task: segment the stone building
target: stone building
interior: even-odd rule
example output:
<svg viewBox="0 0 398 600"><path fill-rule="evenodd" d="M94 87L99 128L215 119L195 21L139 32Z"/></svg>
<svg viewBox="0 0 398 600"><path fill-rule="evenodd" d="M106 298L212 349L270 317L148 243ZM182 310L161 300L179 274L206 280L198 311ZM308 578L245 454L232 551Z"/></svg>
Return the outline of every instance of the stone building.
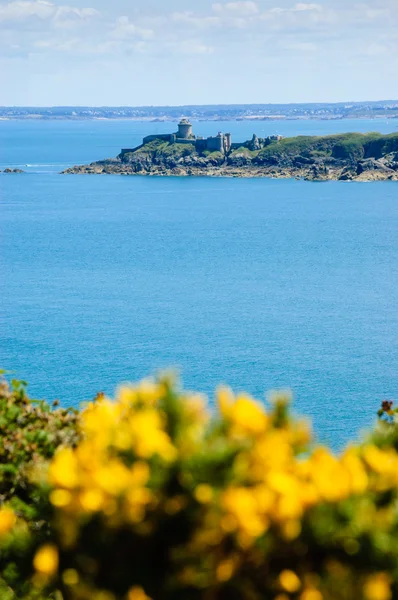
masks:
<svg viewBox="0 0 398 600"><path fill-rule="evenodd" d="M147 144L154 140L159 139L172 143L185 144L194 144L197 151L202 152L206 151L213 152L217 151L223 153L227 153L230 151L232 144L231 134L219 132L217 136L204 138L205 137L194 136L192 125L188 119L182 118L178 125L178 132L171 134L158 134L147 136L143 139L143 144Z"/></svg>
<svg viewBox="0 0 398 600"><path fill-rule="evenodd" d="M220 132L214 137L211 136L206 138L194 135L192 125L188 119L182 118L179 123L177 132L170 134L157 134L146 136L143 140L143 145L147 144L155 140L162 140L171 144L185 144L194 145L197 152L201 153L206 152L219 152L223 154L229 154L231 150L242 148L247 148L250 150L258 150L272 143L281 139L281 136L269 136L265 138L259 138L254 134L252 139L248 141L240 143L232 143L232 137L230 133L224 133ZM132 149L122 149L121 155L134 151L143 146Z"/></svg>
<svg viewBox="0 0 398 600"><path fill-rule="evenodd" d="M178 125L178 132L176 133L176 137L178 140L182 139L187 140L187 139L191 140L195 140L195 136L193 134L192 125L187 118L182 118Z"/></svg>

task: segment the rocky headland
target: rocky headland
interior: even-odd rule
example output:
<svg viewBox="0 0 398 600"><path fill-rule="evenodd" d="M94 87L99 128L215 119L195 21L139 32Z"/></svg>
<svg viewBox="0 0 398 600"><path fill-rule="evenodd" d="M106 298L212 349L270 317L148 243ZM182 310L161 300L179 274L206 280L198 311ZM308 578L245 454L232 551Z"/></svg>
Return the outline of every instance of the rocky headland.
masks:
<svg viewBox="0 0 398 600"><path fill-rule="evenodd" d="M237 146L227 153L205 151L200 153L193 143L170 143L161 139L154 139L130 151L124 151L117 157L67 169L63 174L109 174L132 175L178 176L245 177L295 178L313 181L337 180L342 181L368 181L389 180L398 181L398 133L383 135L376 133L363 134L348 133L326 136L302 136L278 139L272 138L259 138L254 135L252 139Z"/></svg>

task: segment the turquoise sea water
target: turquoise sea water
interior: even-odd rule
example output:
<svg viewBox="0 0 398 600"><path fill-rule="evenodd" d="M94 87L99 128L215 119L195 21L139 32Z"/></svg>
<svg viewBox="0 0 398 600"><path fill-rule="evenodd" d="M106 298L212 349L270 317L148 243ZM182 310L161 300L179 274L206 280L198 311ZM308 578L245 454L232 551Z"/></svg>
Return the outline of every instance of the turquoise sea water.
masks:
<svg viewBox="0 0 398 600"><path fill-rule="evenodd" d="M0 365L29 380L31 394L75 405L102 390L112 393L118 382L136 379L169 365L180 368L186 386L211 394L221 380L263 398L267 389L289 387L294 391L296 411L312 417L319 438L337 447L371 423L381 399L398 397L398 184L393 182L369 183L310 183L292 180L183 178L152 178L105 176L61 176L57 173L66 166L116 155L120 148L136 144L145 132L170 130L171 124L112 121L88 122L5 122L0 122L0 168L22 166L27 175L0 175L1 223L0 269L1 277ZM196 123L195 130L202 134L231 130L235 139L247 139L252 133L317 134L351 130L397 132L398 121L287 121L275 123Z"/></svg>

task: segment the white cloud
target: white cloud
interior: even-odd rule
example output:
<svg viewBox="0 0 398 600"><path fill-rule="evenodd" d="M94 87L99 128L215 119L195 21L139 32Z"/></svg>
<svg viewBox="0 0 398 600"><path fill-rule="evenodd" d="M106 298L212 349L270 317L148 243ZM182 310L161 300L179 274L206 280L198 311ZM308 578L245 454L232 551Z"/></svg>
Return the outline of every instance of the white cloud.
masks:
<svg viewBox="0 0 398 600"><path fill-rule="evenodd" d="M318 4L310 3L297 3L293 9L291 10L300 11L318 11L318 12L322 11L322 6Z"/></svg>
<svg viewBox="0 0 398 600"><path fill-rule="evenodd" d="M250 1L237 1L239 2L216 3L212 4L212 14L197 13L190 11L172 13L170 21L182 23L188 27L200 29L209 33L213 27L223 28L224 33L229 30L260 29L262 23L267 22L272 29L283 31L302 26L305 30L315 26L319 23L332 20L333 13L324 9L319 3L296 3L289 7L274 7L267 10L261 10L256 2Z"/></svg>
<svg viewBox="0 0 398 600"><path fill-rule="evenodd" d="M42 21L51 20L60 20L73 18L84 19L95 17L100 15L99 11L93 8L77 8L63 5L59 6L45 0L17 0L0 6L0 22L16 23L37 18Z"/></svg>
<svg viewBox="0 0 398 600"><path fill-rule="evenodd" d="M380 62L393 73L398 67L398 19L397 0L208 0L200 2L192 0L137 0L133 2L117 0L110 4L104 0L0 0L0 61L24 61L31 67L48 62L55 65L54 73L70 71L72 89L74 73L94 73L99 65L107 64L110 73L122 72L120 90L125 84L126 69L142 70L140 89L149 85L147 73L159 69L159 78L180 70L193 74L188 86L195 87L198 78L224 82L218 89L236 88L231 81L250 82L257 81L258 72L264 74L263 81L268 81L273 72L277 81L282 81L284 72L295 78L297 70L305 72L312 68L322 80L326 65L334 65L339 75L346 70L356 74L365 63L363 82L367 81L369 64ZM268 97L266 85L255 88ZM390 76L386 89L395 85ZM292 93L289 83L286 99ZM379 72L376 68L372 76L376 77ZM203 75L194 76L198 69ZM300 85L294 93L300 94ZM247 89L242 83L238 88Z"/></svg>
<svg viewBox="0 0 398 600"><path fill-rule="evenodd" d="M181 24L198 28L205 28L215 26L221 24L221 20L219 16L199 16L194 13L195 12L189 11L179 12L172 13L171 17L171 21Z"/></svg>
<svg viewBox="0 0 398 600"><path fill-rule="evenodd" d="M140 27L131 22L130 21L128 16L120 16L117 20L111 32L111 36L119 39L140 38L146 40L151 39L154 33L153 30Z"/></svg>
<svg viewBox="0 0 398 600"><path fill-rule="evenodd" d="M318 4L310 3L298 3L289 8L275 7L269 10L272 13L279 13L300 12L311 11L322 12L322 6Z"/></svg>
<svg viewBox="0 0 398 600"><path fill-rule="evenodd" d="M0 7L0 21L16 21L30 18L31 16L43 19L51 18L54 14L56 9L52 3L41 0L37 0L35 1L16 1L8 3Z"/></svg>
<svg viewBox="0 0 398 600"><path fill-rule="evenodd" d="M216 3L212 5L213 11L217 13L232 13L242 15L252 15L258 13L259 11L257 4L250 0L246 0L248 1L228 2L224 4L220 3Z"/></svg>
<svg viewBox="0 0 398 600"><path fill-rule="evenodd" d="M215 3L211 5L212 14L196 13L192 11L176 12L171 15L171 22L181 23L189 27L203 30L208 32L215 27L222 27L226 29L243 29L248 27L259 13L258 5L254 2L249 0L247 1L231 2L223 3Z"/></svg>
<svg viewBox="0 0 398 600"><path fill-rule="evenodd" d="M83 19L88 19L99 16L100 12L93 8L82 8L80 9L67 6L61 6L57 8L54 17L57 19L61 19L65 17L77 17Z"/></svg>
<svg viewBox="0 0 398 600"><path fill-rule="evenodd" d="M198 55L204 55L213 54L214 48L198 41L185 40L171 45L171 47L175 53L179 54Z"/></svg>

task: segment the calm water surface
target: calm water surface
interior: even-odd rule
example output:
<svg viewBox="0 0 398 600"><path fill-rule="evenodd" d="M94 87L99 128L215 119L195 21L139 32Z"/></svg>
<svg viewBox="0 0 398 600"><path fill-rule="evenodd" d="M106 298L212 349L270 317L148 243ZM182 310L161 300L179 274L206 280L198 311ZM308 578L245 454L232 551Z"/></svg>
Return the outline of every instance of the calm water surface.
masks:
<svg viewBox="0 0 398 600"><path fill-rule="evenodd" d="M0 122L0 168L24 165L27 175L0 175L1 221L1 296L0 365L29 380L31 394L76 405L101 389L111 394L118 382L140 378L163 367L175 366L181 369L186 386L211 394L221 380L261 397L268 388L289 387L294 391L296 410L312 417L319 438L337 447L371 423L381 398L398 398L398 184L394 183L308 183L299 181L116 177L106 176L59 176L57 171L69 165L116 155L120 147L136 144L145 132L170 130L171 124L105 122ZM260 135L277 132L285 135L327 133L350 130L397 131L397 121L308 122L194 124L198 133L207 134L219 129L232 131L235 139L247 139L255 128Z"/></svg>

